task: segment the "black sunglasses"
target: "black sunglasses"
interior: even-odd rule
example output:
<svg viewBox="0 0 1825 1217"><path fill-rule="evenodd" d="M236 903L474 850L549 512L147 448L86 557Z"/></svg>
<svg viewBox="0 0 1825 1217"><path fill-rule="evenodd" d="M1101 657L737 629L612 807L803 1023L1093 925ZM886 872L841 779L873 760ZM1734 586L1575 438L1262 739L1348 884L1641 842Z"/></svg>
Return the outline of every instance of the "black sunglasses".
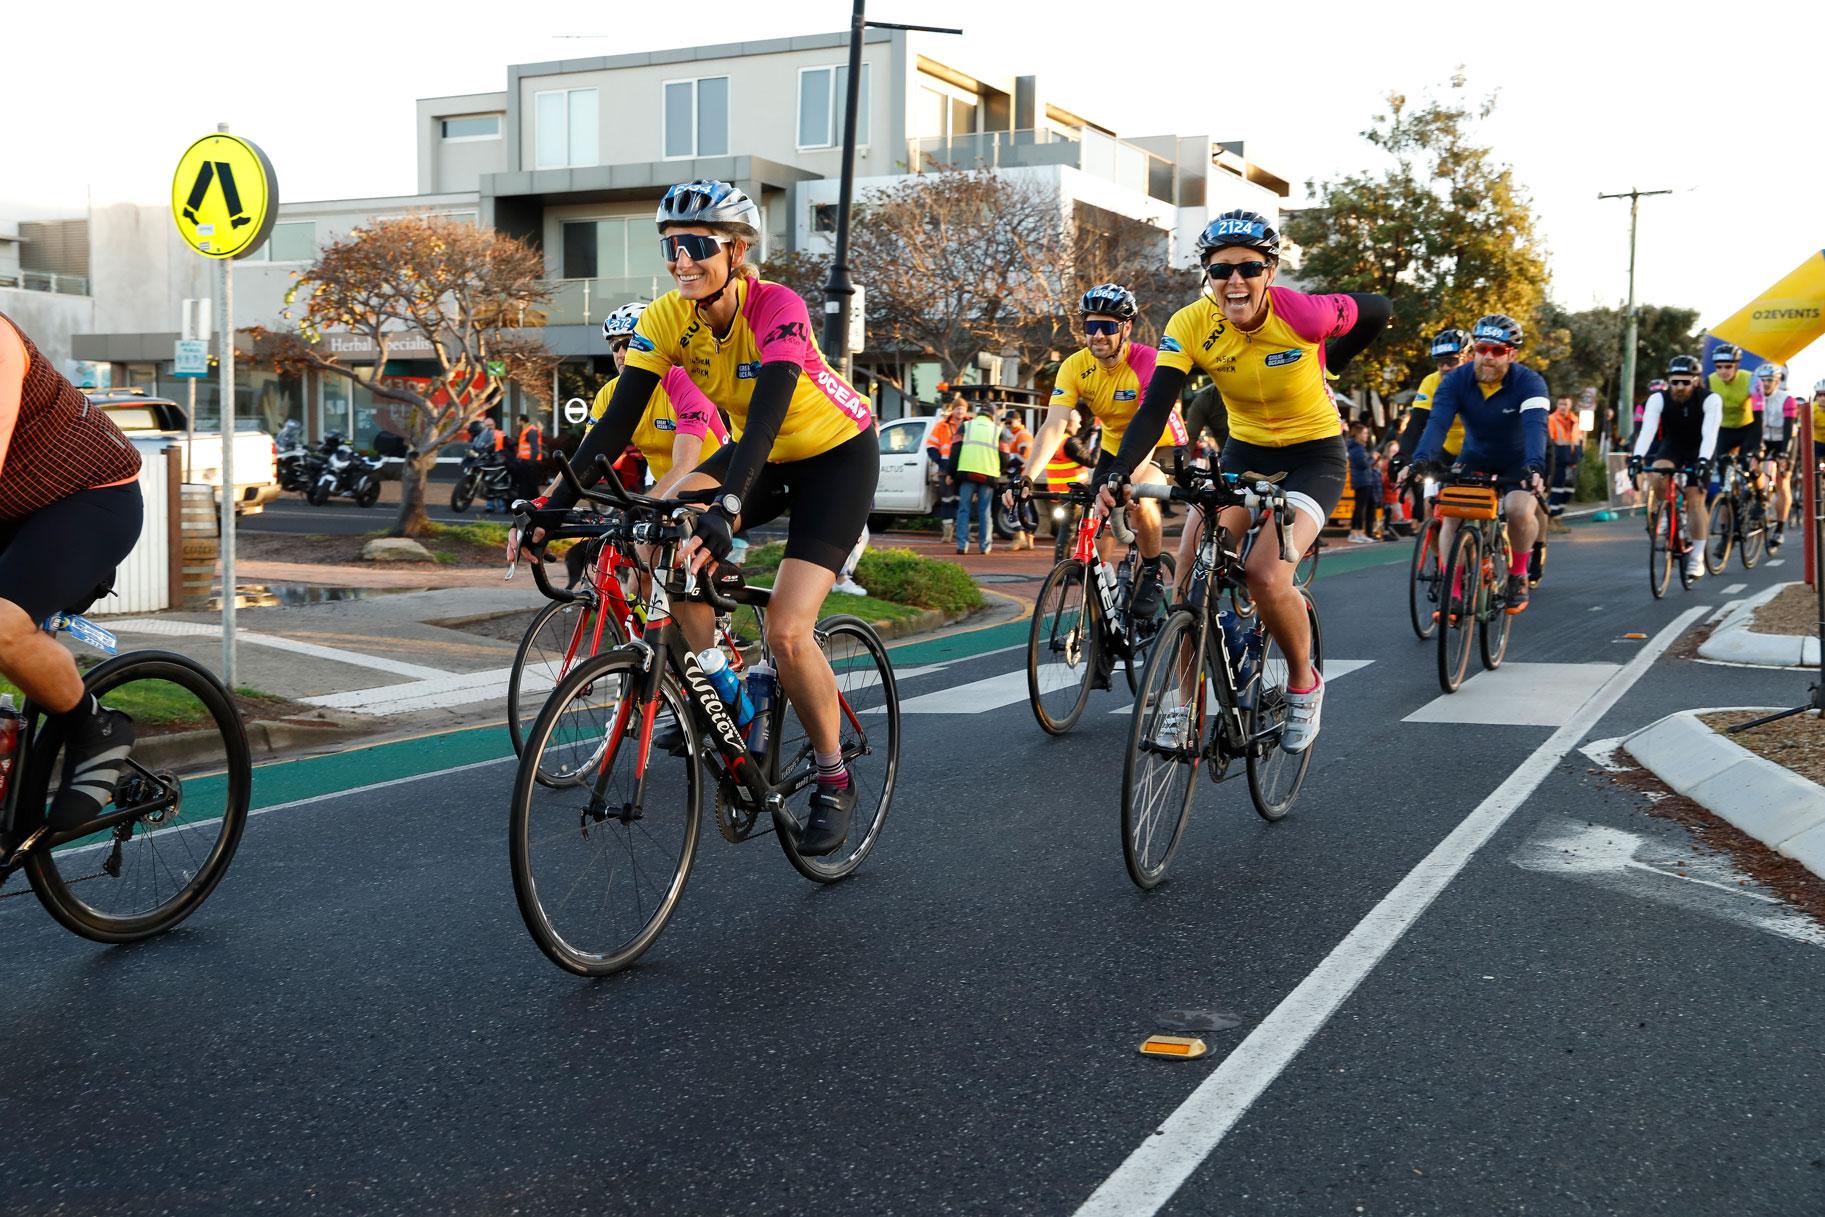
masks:
<svg viewBox="0 0 1825 1217"><path fill-rule="evenodd" d="M1228 280L1233 274L1239 272L1245 280L1259 278L1269 267L1268 263L1261 261L1246 261L1239 263L1222 263L1214 262L1206 265L1205 272L1212 280L1220 282Z"/></svg>
<svg viewBox="0 0 1825 1217"><path fill-rule="evenodd" d="M1121 322L1109 319L1092 319L1086 318L1083 322L1083 329L1087 335L1113 335L1119 332Z"/></svg>
<svg viewBox="0 0 1825 1217"><path fill-rule="evenodd" d="M631 339L618 339L610 342L611 352L619 352L627 350L631 344Z"/></svg>
<svg viewBox="0 0 1825 1217"><path fill-rule="evenodd" d="M676 262L680 250L694 261L702 261L713 256L723 244L727 243L732 239L719 235L679 234L663 236L660 241L663 260L668 264Z"/></svg>

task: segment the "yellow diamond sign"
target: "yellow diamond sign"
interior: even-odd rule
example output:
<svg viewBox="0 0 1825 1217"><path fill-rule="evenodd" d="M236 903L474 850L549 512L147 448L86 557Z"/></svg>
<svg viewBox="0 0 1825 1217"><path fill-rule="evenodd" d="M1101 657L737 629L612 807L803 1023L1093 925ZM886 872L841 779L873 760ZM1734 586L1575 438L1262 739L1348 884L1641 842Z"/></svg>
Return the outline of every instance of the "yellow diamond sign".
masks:
<svg viewBox="0 0 1825 1217"><path fill-rule="evenodd" d="M279 209L278 187L273 167L264 153L253 142L225 133L204 136L192 144L180 160L173 180L172 211L181 237L201 254L216 259L244 258L258 250L270 234Z"/></svg>

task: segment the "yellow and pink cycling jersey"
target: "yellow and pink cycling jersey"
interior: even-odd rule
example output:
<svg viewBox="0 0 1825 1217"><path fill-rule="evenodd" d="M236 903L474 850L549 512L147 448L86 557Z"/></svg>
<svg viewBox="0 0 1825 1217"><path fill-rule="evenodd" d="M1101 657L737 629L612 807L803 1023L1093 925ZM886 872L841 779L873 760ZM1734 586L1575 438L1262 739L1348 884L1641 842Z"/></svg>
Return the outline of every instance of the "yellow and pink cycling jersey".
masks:
<svg viewBox="0 0 1825 1217"><path fill-rule="evenodd" d="M671 472L674 440L678 434L695 435L703 442L698 461L706 459L728 441L729 433L715 407L677 366L666 372L659 387L654 390L631 441L641 452L656 480ZM604 414L611 399L615 381L605 382L595 397L588 416L592 425Z"/></svg>
<svg viewBox="0 0 1825 1217"><path fill-rule="evenodd" d="M1358 319L1357 303L1345 294L1314 295L1274 286L1268 291L1266 317L1256 329L1244 332L1225 319L1215 299L1205 296L1178 311L1169 322L1159 348L1158 363L1188 373L1195 364L1211 375L1227 406L1231 437L1258 446L1279 447L1340 435L1341 419L1326 380L1324 342L1347 333Z"/></svg>
<svg viewBox="0 0 1825 1217"><path fill-rule="evenodd" d="M677 367L708 400L728 412L734 439L740 438L762 363L789 361L801 369L787 413L768 459L775 464L797 461L825 453L865 431L873 422L870 402L828 367L811 333L809 313L802 297L785 285L745 277L727 290L738 294L737 314L727 335L716 337L693 304L672 290L643 310L630 342L627 363L660 376Z"/></svg>
<svg viewBox="0 0 1825 1217"><path fill-rule="evenodd" d="M1118 452L1124 433L1139 408L1159 357L1155 347L1130 342L1113 369L1104 369L1087 348L1076 351L1060 364L1048 404L1070 408L1082 401L1103 425L1103 451ZM1175 404L1166 431L1172 445L1181 446L1189 441L1180 408Z"/></svg>

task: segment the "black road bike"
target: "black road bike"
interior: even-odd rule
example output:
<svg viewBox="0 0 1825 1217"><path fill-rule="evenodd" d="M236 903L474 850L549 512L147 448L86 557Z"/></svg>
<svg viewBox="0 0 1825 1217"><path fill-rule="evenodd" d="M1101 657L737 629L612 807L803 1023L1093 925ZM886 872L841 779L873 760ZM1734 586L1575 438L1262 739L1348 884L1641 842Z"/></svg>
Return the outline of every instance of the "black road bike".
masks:
<svg viewBox="0 0 1825 1217"><path fill-rule="evenodd" d="M1708 541L1704 554L1705 565L1710 574L1719 576L1726 568L1732 549L1737 549L1744 570L1754 570L1766 552L1770 512L1764 491L1755 481L1756 462L1737 452L1719 464L1720 492L1712 504Z"/></svg>

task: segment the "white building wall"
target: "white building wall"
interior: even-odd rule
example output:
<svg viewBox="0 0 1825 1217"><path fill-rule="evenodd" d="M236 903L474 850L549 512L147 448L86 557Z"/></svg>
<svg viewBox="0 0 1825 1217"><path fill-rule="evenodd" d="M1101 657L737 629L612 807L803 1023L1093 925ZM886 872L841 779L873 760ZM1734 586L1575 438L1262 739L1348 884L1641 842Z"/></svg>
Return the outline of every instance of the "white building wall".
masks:
<svg viewBox="0 0 1825 1217"><path fill-rule="evenodd" d="M72 334L93 332L96 302L93 297L51 293L12 288L0 288L0 312L13 319L60 372L66 370L66 364L72 357Z"/></svg>

